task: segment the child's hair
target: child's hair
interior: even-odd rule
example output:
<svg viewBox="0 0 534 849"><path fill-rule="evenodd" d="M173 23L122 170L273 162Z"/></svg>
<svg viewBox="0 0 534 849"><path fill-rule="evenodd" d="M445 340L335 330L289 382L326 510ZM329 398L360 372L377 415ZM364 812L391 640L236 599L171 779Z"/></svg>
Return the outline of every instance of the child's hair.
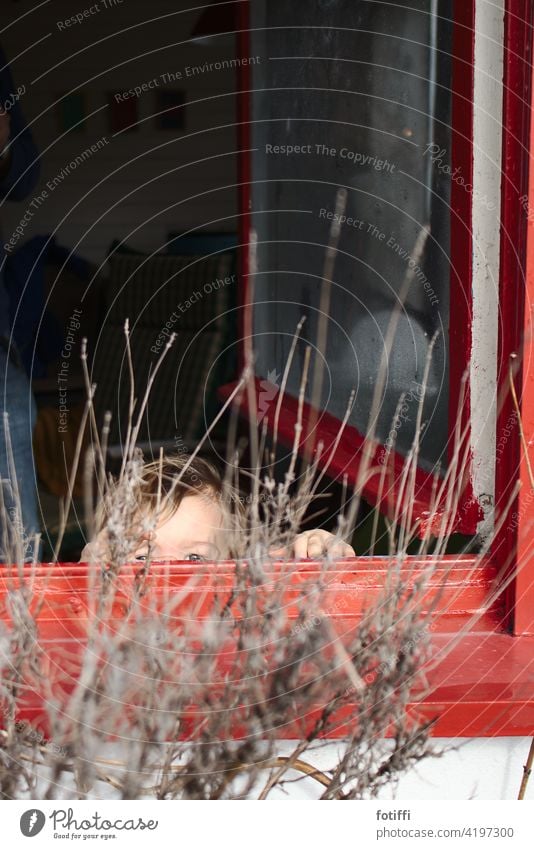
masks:
<svg viewBox="0 0 534 849"><path fill-rule="evenodd" d="M237 490L228 481L224 481L216 467L205 459L196 456L192 461L184 452L179 454L165 456L160 460L152 461L144 466L139 492L139 507L151 513L158 511L158 520L166 520L175 514L184 498L191 495L197 495L206 497L219 505L223 516L223 528L228 541L228 548L224 556L234 556L239 535L243 528L243 506Z"/></svg>

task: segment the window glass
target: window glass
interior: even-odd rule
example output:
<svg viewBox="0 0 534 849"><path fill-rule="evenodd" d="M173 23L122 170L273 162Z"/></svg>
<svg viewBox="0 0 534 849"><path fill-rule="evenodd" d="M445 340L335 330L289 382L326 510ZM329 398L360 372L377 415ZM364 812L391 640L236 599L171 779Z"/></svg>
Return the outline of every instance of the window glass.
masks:
<svg viewBox="0 0 534 849"><path fill-rule="evenodd" d="M398 0L394 3L322 0L293 4L280 0L251 3L251 55L259 58L251 66L252 227L258 242L254 283L254 336L258 375L276 380L286 362L296 325L303 315L306 319L287 391L297 396L306 342L316 343L324 259L339 186L349 190L333 275L321 407L341 419L353 388L357 396L349 422L365 434L388 327L410 265L413 279L400 310L377 421L377 435L387 443L401 393L406 393L406 401L395 431L397 450L406 453L414 438L415 416L431 339L438 334L431 362L423 416L425 427L421 445L421 466L444 465L448 428L448 379L450 164L450 103L452 2ZM422 226L431 228L420 257L413 253Z"/></svg>

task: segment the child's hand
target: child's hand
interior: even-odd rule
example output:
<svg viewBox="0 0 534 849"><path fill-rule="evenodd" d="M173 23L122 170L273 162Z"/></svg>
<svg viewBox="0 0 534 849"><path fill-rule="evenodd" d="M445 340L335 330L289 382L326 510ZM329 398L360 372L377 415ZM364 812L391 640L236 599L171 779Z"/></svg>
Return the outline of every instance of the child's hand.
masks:
<svg viewBox="0 0 534 849"><path fill-rule="evenodd" d="M87 543L83 549L80 556L80 562L93 562L98 563L105 562L109 557L109 551L107 541L107 536L105 531L101 531L93 541Z"/></svg>
<svg viewBox="0 0 534 849"><path fill-rule="evenodd" d="M286 548L271 549L270 554L273 556L293 556L295 559L321 557L328 553L332 557L351 557L355 556L354 549L348 544L343 541L338 539L332 534L326 531L319 529L303 532L297 536L293 545L290 549Z"/></svg>

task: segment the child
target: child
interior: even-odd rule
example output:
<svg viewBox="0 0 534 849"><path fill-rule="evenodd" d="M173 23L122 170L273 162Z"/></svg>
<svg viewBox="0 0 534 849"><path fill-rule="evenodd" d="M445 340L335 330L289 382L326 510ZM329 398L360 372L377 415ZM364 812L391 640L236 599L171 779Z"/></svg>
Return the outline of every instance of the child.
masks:
<svg viewBox="0 0 534 849"><path fill-rule="evenodd" d="M145 561L149 555L152 560L184 560L196 562L225 560L239 555L240 544L244 535L244 509L237 492L224 483L215 467L197 456L188 466L188 459L183 455L165 458L161 466L158 460L145 466L139 492L139 505L142 517L148 518L157 512L158 520L154 531L139 531L136 544L132 547L131 560ZM312 530L297 535L291 551L284 549L270 550L272 555L299 558L321 557L327 551L334 557L354 556L354 549L324 530ZM104 530L82 550L81 561L106 559L106 534Z"/></svg>

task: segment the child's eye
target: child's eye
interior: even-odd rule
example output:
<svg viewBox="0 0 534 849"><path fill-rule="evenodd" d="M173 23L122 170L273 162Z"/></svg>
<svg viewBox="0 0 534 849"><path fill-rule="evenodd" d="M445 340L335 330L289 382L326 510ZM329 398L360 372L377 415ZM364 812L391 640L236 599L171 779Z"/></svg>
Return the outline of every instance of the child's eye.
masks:
<svg viewBox="0 0 534 849"><path fill-rule="evenodd" d="M186 555L184 559L188 561L199 562L201 562L205 560L203 556L196 553L190 553Z"/></svg>
<svg viewBox="0 0 534 849"><path fill-rule="evenodd" d="M146 554L139 554L141 555L136 555L134 559L137 561L145 561L148 559L148 555Z"/></svg>

